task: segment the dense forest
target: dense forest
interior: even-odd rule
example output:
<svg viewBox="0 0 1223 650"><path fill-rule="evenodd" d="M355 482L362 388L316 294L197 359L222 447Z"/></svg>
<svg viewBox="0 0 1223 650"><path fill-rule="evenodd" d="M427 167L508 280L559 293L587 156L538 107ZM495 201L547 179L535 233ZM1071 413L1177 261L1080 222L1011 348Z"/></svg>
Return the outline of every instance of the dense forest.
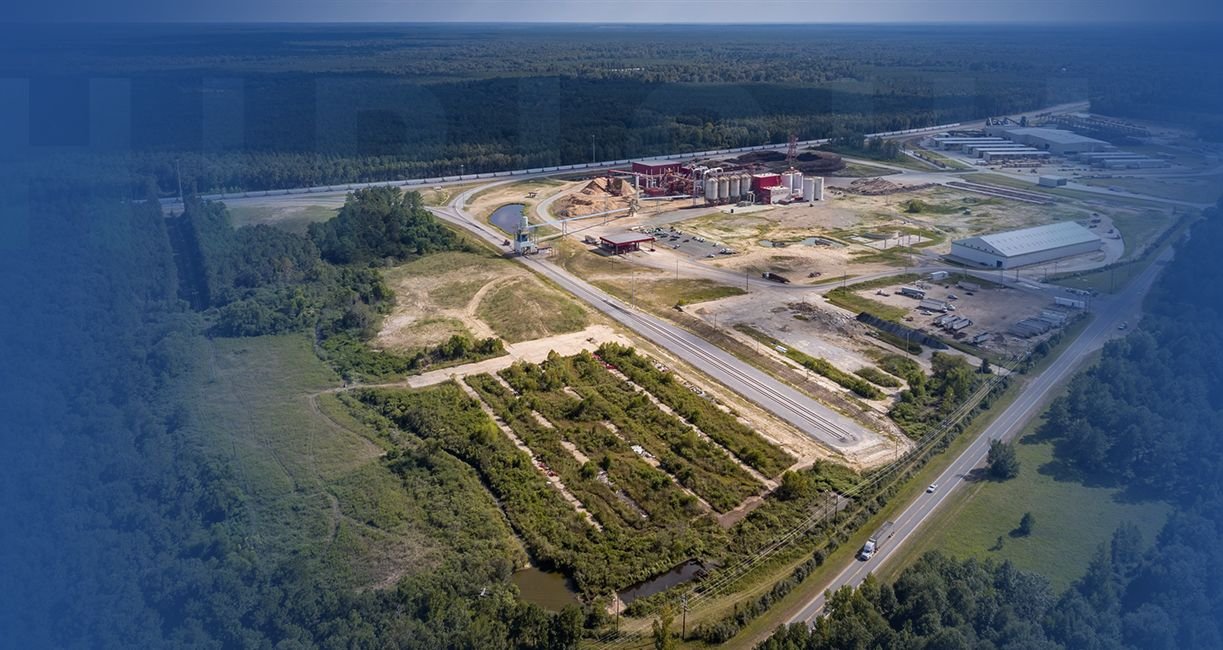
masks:
<svg viewBox="0 0 1223 650"><path fill-rule="evenodd" d="M1124 524L1095 556L1084 575L1066 593L1054 594L1044 579L1004 564L952 560L937 554L926 555L890 585L871 580L855 591L847 588L834 594L824 616L811 630L802 625L780 630L760 647L765 650L840 648L1057 648L1130 649L1215 648L1223 646L1223 590L1218 589L1223 572L1223 501L1220 435L1223 431L1223 289L1197 280L1223 274L1223 263L1214 249L1223 232L1220 208L1214 208L1193 229L1147 299L1147 313L1134 333L1107 344L1098 363L1074 378L1066 394L1053 403L1037 436L1056 442L1056 469L1070 479L1120 486L1138 495L1167 499L1177 506L1155 540L1143 540L1136 527Z"/></svg>
<svg viewBox="0 0 1223 650"><path fill-rule="evenodd" d="M52 78L31 87L34 129L65 145L88 139L88 119L64 112L64 98L88 98L87 74L122 78L127 89L130 133L118 163L113 152L85 156L133 178L153 177L162 195L177 193L180 177L186 192L244 191L483 172L782 142L794 131L803 139L902 129L1001 115L1086 99L1105 114L1172 120L1198 128L1209 138L1222 136L1223 82L1211 60L1212 34L1191 29L1030 27L756 26L727 30L700 26L638 27L628 31L572 26L402 26L257 27L168 26L140 31L125 27L29 29L0 42L0 72L34 69ZM64 121L79 123L80 129L62 129Z"/></svg>
<svg viewBox="0 0 1223 650"><path fill-rule="evenodd" d="M33 195L24 234L0 259L0 298L6 305L0 347L6 469L1 475L0 572L0 633L5 647L192 648L320 647L325 648L571 648L580 632L584 615L575 609L555 616L517 599L506 578L515 565L495 543L487 524L466 519L486 492L469 470L453 457L408 436L385 461L411 499L430 502L430 520L454 548L428 572L417 573L387 590L352 593L324 580L323 557L302 553L274 561L259 555L252 540L262 534L243 485L223 450L200 447L191 431L216 425L195 420L194 394L183 390L208 357L203 351L213 318L180 300L171 235L157 203L123 201L125 189L62 181L50 191ZM326 271L313 241L258 229L226 231L223 208L201 203L188 208L207 254L203 269L214 304L293 286L314 297L301 277L361 272L351 267ZM336 279L347 300L357 299L346 280ZM414 242L401 251L406 258L420 249Z"/></svg>
<svg viewBox="0 0 1223 650"><path fill-rule="evenodd" d="M420 194L382 187L353 191L335 218L311 227L306 237L263 225L233 228L225 204L188 197L181 215L170 220L180 284L179 296L209 317L211 335L232 337L255 336L305 330L314 331L322 356L347 379L392 377L416 372L432 364L485 358L505 353L502 342L494 338L475 340L461 333L429 349L401 352L374 350L367 344L395 299L377 267L406 262L432 252L470 249L468 241L440 224L421 204Z"/></svg>

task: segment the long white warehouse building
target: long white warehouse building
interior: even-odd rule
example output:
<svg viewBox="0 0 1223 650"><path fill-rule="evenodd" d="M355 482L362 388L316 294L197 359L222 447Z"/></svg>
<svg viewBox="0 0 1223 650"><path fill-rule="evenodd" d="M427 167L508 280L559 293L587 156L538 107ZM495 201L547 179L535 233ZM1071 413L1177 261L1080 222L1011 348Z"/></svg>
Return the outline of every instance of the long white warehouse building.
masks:
<svg viewBox="0 0 1223 650"><path fill-rule="evenodd" d="M955 260L975 266L1002 269L1015 268L1097 251L1102 248L1103 242L1099 236L1075 222L1063 222L1024 229L990 234L953 241L950 257Z"/></svg>

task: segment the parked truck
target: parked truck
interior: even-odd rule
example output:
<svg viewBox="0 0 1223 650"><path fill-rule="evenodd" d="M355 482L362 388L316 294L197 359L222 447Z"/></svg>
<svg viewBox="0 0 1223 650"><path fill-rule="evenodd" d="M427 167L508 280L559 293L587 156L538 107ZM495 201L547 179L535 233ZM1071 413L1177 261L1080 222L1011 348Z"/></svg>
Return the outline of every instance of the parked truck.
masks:
<svg viewBox="0 0 1223 650"><path fill-rule="evenodd" d="M761 274L764 279L785 284L791 283L791 280L779 274L768 271Z"/></svg>
<svg viewBox="0 0 1223 650"><path fill-rule="evenodd" d="M862 561L866 561L873 557L880 547L894 536L894 523L890 521L884 523L878 531L870 537L859 552L857 558Z"/></svg>

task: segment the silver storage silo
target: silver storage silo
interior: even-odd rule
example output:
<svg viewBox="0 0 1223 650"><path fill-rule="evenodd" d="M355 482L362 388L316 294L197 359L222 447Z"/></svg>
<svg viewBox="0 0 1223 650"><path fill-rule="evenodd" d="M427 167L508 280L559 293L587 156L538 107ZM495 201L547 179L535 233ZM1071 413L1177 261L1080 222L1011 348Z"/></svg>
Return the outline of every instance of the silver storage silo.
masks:
<svg viewBox="0 0 1223 650"><path fill-rule="evenodd" d="M815 178L811 177L806 177L803 181L803 189L802 193L804 202L810 202L815 200Z"/></svg>

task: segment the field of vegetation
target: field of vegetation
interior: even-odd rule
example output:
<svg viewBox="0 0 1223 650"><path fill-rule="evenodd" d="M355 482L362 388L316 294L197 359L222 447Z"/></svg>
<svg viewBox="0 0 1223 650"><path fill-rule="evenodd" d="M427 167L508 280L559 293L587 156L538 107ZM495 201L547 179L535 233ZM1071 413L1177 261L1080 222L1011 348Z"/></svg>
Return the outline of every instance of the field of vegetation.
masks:
<svg viewBox="0 0 1223 650"><path fill-rule="evenodd" d="M542 364L514 364L497 374L467 376L466 388L451 383L420 391L362 389L355 396L404 430L431 441L472 466L492 492L538 565L566 573L585 596L596 597L629 587L691 559L717 562L766 541L769 531L803 516L803 503L812 503L830 484L842 489L854 478L842 468L821 465L803 472L801 481L785 470L794 460L763 439L718 405L686 388L677 377L631 349L605 343L597 354L553 355ZM783 486L727 529L718 517L769 491L760 479L770 479Z"/></svg>

